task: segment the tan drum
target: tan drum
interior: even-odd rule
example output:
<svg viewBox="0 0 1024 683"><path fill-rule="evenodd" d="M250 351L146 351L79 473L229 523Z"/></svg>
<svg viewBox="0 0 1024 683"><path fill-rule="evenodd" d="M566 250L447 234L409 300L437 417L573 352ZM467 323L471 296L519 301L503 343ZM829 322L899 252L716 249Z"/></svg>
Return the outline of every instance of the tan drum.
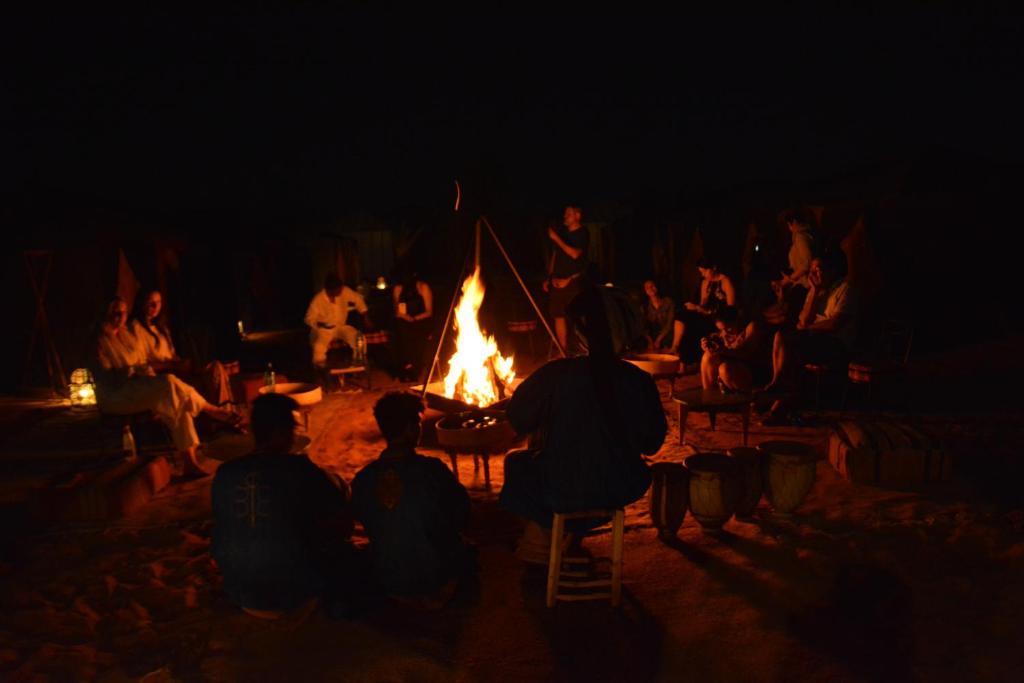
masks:
<svg viewBox="0 0 1024 683"><path fill-rule="evenodd" d="M720 453L703 453L690 456L683 461L690 474L690 511L706 533L718 533L734 512L739 492L735 461L728 456Z"/></svg>
<svg viewBox="0 0 1024 683"><path fill-rule="evenodd" d="M728 455L736 462L739 486L739 492L735 514L738 519L752 517L753 513L760 501L763 491L763 454L755 448L737 447L728 451Z"/></svg>
<svg viewBox="0 0 1024 683"><path fill-rule="evenodd" d="M689 501L689 473L681 463L658 462L651 466L652 483L649 498L651 518L661 540L667 541L673 539L684 520Z"/></svg>
<svg viewBox="0 0 1024 683"><path fill-rule="evenodd" d="M765 463L765 493L776 514L785 517L790 516L803 502L815 482L817 457L812 447L804 443L789 441L769 441L760 443L757 449L762 452Z"/></svg>

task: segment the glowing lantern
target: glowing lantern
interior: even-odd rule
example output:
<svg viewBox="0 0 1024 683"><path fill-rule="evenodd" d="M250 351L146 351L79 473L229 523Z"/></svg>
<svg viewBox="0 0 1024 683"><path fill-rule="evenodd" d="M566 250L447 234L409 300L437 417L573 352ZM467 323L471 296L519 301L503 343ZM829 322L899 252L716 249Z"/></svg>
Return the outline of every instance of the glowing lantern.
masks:
<svg viewBox="0 0 1024 683"><path fill-rule="evenodd" d="M386 280L383 276L377 277L376 288L379 290L383 290L387 289L387 284Z"/></svg>
<svg viewBox="0 0 1024 683"><path fill-rule="evenodd" d="M84 368L80 368L73 371L71 375L69 386L69 395L72 407L87 407L96 405L96 397L94 380L89 370Z"/></svg>

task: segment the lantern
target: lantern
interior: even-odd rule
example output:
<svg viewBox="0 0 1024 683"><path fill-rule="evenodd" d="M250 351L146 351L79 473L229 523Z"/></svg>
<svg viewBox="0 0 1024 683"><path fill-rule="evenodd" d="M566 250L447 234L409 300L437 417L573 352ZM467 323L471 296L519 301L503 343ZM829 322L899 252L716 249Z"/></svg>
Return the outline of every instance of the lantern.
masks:
<svg viewBox="0 0 1024 683"><path fill-rule="evenodd" d="M376 283L376 288L379 290L383 290L387 289L387 283L385 277L379 276Z"/></svg>
<svg viewBox="0 0 1024 683"><path fill-rule="evenodd" d="M84 368L73 370L69 385L69 395L72 408L96 406L96 400L95 385L94 380L89 370Z"/></svg>

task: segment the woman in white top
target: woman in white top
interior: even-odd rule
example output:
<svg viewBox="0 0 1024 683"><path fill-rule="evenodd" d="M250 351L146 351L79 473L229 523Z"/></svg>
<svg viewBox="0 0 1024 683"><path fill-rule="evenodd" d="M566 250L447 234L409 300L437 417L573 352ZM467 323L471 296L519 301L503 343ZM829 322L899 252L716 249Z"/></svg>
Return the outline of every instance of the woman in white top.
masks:
<svg viewBox="0 0 1024 683"><path fill-rule="evenodd" d="M233 397L230 386L230 377L222 364L217 361L210 362L200 372L196 372L189 360L180 358L176 352L163 307L162 295L159 290L150 290L146 296L139 317L132 321L131 330L145 351L147 363L158 373L168 372L194 379L199 386L204 397L211 403L218 406L233 404Z"/></svg>
<svg viewBox="0 0 1024 683"><path fill-rule="evenodd" d="M215 419L231 423L237 423L237 417L228 411L211 405L193 388L172 374L158 375L147 361L147 351L127 324L128 306L119 296L109 303L96 340L96 360L94 364L97 398L100 409L108 414L130 414L148 410L153 412L171 431L175 446L184 455L185 475L205 475L211 473L211 467L198 459L197 449L200 443L192 419L204 412Z"/></svg>

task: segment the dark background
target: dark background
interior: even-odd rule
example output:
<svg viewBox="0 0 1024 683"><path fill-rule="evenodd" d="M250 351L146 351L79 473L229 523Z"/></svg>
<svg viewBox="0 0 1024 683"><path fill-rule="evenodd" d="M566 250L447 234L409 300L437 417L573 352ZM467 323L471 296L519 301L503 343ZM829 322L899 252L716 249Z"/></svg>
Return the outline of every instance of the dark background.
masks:
<svg viewBox="0 0 1024 683"><path fill-rule="evenodd" d="M1018 19L918 12L884 15L601 18L368 16L307 7L288 12L261 12L202 17L173 15L21 17L4 21L2 208L11 353L22 356L34 307L20 251L31 246L59 249L50 304L65 309L63 334L80 334L113 287L110 254L125 247L145 263L156 238L185 246L177 310L230 327L243 304L236 290L253 274L230 264L245 252L279 275L269 278L280 310L259 312L268 327L294 325L312 291L307 266L321 236L358 214L397 232L423 226L426 237L417 245L421 266L434 281L455 279L475 215L491 215L525 272L543 271L543 227L571 200L612 227L618 279L635 280L654 269L651 247L675 233L685 245L697 228L736 264L750 210L768 217L799 203L856 203L874 217L869 231L900 307L921 307L950 338L1002 332L1018 323L1011 306L1016 200L1024 142L1020 82L1022 24ZM464 188L461 218L451 213L456 178Z"/></svg>

